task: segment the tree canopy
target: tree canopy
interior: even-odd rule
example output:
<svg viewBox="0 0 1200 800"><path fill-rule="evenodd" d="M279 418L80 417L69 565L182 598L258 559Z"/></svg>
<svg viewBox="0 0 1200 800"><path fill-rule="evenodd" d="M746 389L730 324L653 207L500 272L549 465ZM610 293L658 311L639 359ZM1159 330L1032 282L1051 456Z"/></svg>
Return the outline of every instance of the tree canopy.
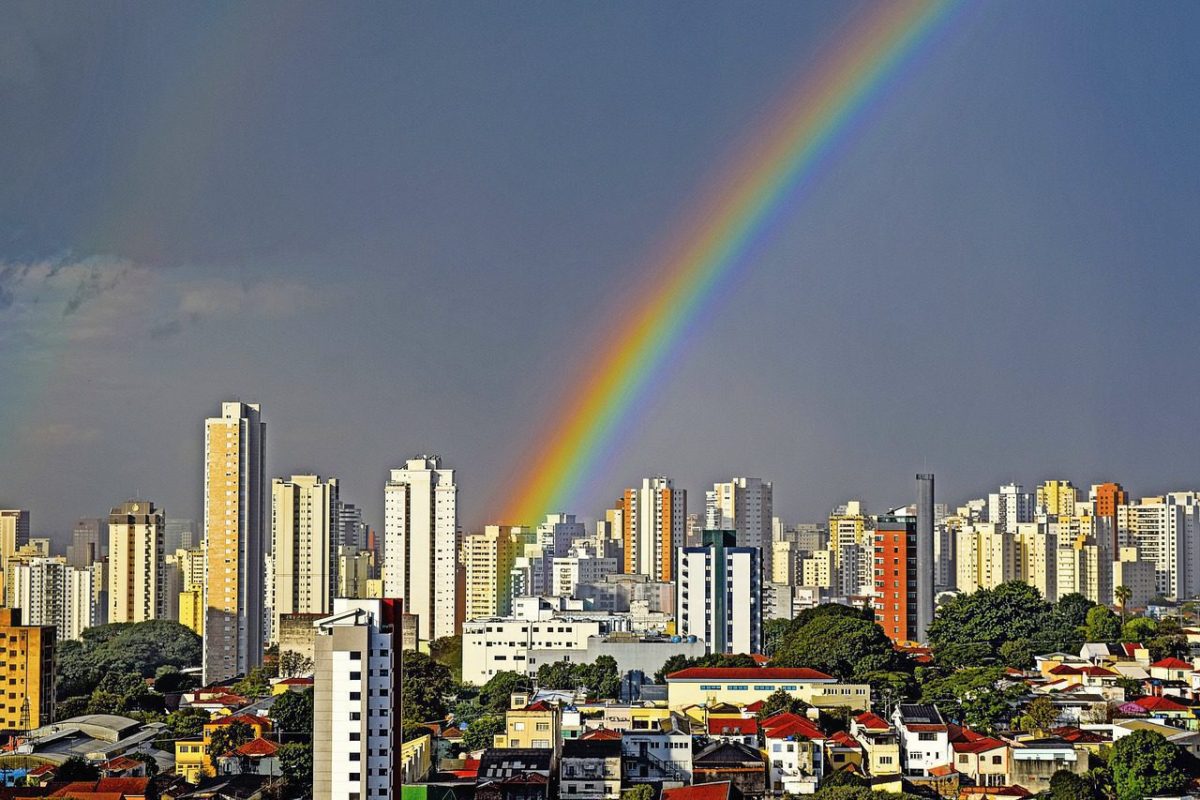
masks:
<svg viewBox="0 0 1200 800"><path fill-rule="evenodd" d="M1077 601L1069 601L1064 610L1044 600L1037 588L1012 580L993 589L982 588L972 593L959 595L949 600L938 608L928 631L928 640L939 663L952 667L995 663L995 656L1007 642L1023 640L1037 652L1078 647L1081 638L1070 618L1077 613Z"/></svg>
<svg viewBox="0 0 1200 800"><path fill-rule="evenodd" d="M311 736L313 732L313 696L311 691L296 692L287 691L277 697L269 711L269 717L276 725L281 735L287 734Z"/></svg>
<svg viewBox="0 0 1200 800"><path fill-rule="evenodd" d="M403 660L402 694L404 705L404 725L413 725L424 722L444 719L448 711L447 698L452 694L454 687L449 670L426 655L416 651L404 651L401 656Z"/></svg>
<svg viewBox="0 0 1200 800"><path fill-rule="evenodd" d="M789 632L780 644L771 664L782 667L805 667L819 670L844 679L871 672L888 670L897 659L892 642L875 622L858 615L839 613L826 613L811 617L807 623Z"/></svg>
<svg viewBox="0 0 1200 800"><path fill-rule="evenodd" d="M202 639L187 627L171 620L153 620L139 623L117 623L85 629L79 641L70 640L59 643L56 648L56 662L59 698L90 695L104 677L112 673L132 674L142 678L154 678L160 667L171 666L180 669L199 666L202 655Z"/></svg>
<svg viewBox="0 0 1200 800"><path fill-rule="evenodd" d="M615 699L619 692L621 678L615 659L610 656L600 656L591 664L563 661L540 665L537 674L538 688L565 690L575 690L581 688L586 688L590 696L602 699Z"/></svg>
<svg viewBox="0 0 1200 800"><path fill-rule="evenodd" d="M1181 767L1181 751L1157 732L1146 730L1138 730L1116 741L1109 762L1117 800L1137 800L1157 794L1174 794L1182 792L1188 783L1188 773Z"/></svg>

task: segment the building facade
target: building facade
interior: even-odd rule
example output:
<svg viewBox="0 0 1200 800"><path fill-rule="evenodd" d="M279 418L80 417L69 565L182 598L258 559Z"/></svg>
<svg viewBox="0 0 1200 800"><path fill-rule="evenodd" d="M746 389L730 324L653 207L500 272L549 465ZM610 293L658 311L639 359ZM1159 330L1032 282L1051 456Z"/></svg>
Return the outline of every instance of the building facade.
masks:
<svg viewBox="0 0 1200 800"><path fill-rule="evenodd" d="M713 488L706 492L705 530L733 530L736 534L736 544L740 547L758 547L763 555L763 570L769 576L773 573L772 554L773 487L771 483L758 478L734 477L730 482L714 484Z"/></svg>
<svg viewBox="0 0 1200 800"><path fill-rule="evenodd" d="M166 598L167 582L165 559L165 520L163 511L147 500L130 500L112 509L108 519L108 619L110 623L139 622L166 617L167 602Z"/></svg>
<svg viewBox="0 0 1200 800"><path fill-rule="evenodd" d="M278 642L279 617L283 614L306 613L326 613L331 609L336 590L336 545L339 534L339 487L337 479L322 480L318 475L294 475L288 480L276 477L271 484L272 552L273 571L269 595L273 625L269 641Z"/></svg>
<svg viewBox="0 0 1200 800"><path fill-rule="evenodd" d="M390 597L404 597L407 612L417 616L419 640L426 641L457 634L461 621L458 615L458 551L457 489L454 470L443 468L439 456L420 456L409 460L403 469L392 469L385 487L385 515L382 574L384 595Z"/></svg>
<svg viewBox="0 0 1200 800"><path fill-rule="evenodd" d="M7 690L0 704L0 732L21 734L48 724L53 720L54 695L54 658L56 639L54 626L23 625L21 613L18 609L0 608L0 637L6 645L0 652L0 675L7 677Z"/></svg>
<svg viewBox="0 0 1200 800"><path fill-rule="evenodd" d="M640 488L627 489L618 504L623 532L624 573L653 575L656 580L669 581L673 579L675 550L682 544L686 535L687 505L686 491L675 488L672 480L666 476L643 479Z"/></svg>
<svg viewBox="0 0 1200 800"><path fill-rule="evenodd" d="M266 430L258 404L224 402L219 416L205 421L204 528L206 566L203 677L206 684L243 674L261 663L264 640L265 586L265 450Z"/></svg>
<svg viewBox="0 0 1200 800"><path fill-rule="evenodd" d="M736 533L732 531L705 531L702 535L703 546L681 548L679 573L676 579L676 602L677 632L684 636L694 636L705 642L712 653L759 653L762 646L762 583L761 552L758 548L736 546Z"/></svg>

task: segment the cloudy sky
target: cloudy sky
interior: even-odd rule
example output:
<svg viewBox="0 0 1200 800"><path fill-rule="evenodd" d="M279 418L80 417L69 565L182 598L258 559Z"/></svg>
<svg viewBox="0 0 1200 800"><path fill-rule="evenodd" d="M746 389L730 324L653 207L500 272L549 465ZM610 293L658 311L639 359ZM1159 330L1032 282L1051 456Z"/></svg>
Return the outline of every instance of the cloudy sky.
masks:
<svg viewBox="0 0 1200 800"><path fill-rule="evenodd" d="M271 474L315 471L343 479L343 493L379 522L386 469L419 452L439 452L458 471L463 525L478 526L522 480L522 454L548 433L544 422L624 311L615 302L644 280L648 255L781 95L858 11L832 3L140 4L6 3L0 42L0 505L32 508L35 531L60 532L136 493L161 503L171 516L199 516L202 420L232 397L263 403ZM940 499L957 502L1006 480L1120 480L1136 494L1200 485L1197 439L1200 267L1200 10L1188 4L989 2L960 14L844 142L804 201L777 223L745 274L686 343L657 393L574 512L591 518L640 475L667 473L698 495L709 481L743 473L774 480L777 514L815 521L850 496L877 508L910 501L915 471L936 472Z"/></svg>

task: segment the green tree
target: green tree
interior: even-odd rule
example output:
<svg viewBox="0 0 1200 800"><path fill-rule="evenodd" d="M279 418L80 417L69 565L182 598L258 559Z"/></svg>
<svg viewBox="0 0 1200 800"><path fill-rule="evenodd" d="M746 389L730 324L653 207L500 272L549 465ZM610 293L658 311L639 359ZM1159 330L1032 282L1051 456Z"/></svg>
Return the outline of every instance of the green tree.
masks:
<svg viewBox="0 0 1200 800"><path fill-rule="evenodd" d="M295 650L285 650L280 654L278 665L278 672L280 677L287 678L304 676L313 672L315 666L312 659Z"/></svg>
<svg viewBox="0 0 1200 800"><path fill-rule="evenodd" d="M1051 776L1048 800L1093 800L1094 794L1092 784L1084 777L1067 770L1058 770Z"/></svg>
<svg viewBox="0 0 1200 800"><path fill-rule="evenodd" d="M510 698L513 693L531 690L531 682L527 676L516 672L508 671L497 672L480 691L480 703L485 712L498 713L503 714L510 706Z"/></svg>
<svg viewBox="0 0 1200 800"><path fill-rule="evenodd" d="M950 667L983 665L995 662L995 656L1008 641L1024 640L1037 651L1058 650L1078 646L1080 637L1064 615L1056 613L1056 607L1044 600L1036 588L1013 580L991 589L982 589L952 598L938 608L927 635L938 662Z"/></svg>
<svg viewBox="0 0 1200 800"><path fill-rule="evenodd" d="M856 680L869 684L871 688L871 695L874 705L879 708L889 708L901 703L914 702L920 693L913 673L899 670L879 670L861 673L855 676Z"/></svg>
<svg viewBox="0 0 1200 800"><path fill-rule="evenodd" d="M163 665L158 668L155 673L154 690L163 694L181 692L199 687L199 681L195 675L183 672L173 665Z"/></svg>
<svg viewBox="0 0 1200 800"><path fill-rule="evenodd" d="M537 671L537 685L540 689L557 690L575 690L578 686L578 676L573 664L566 661L559 661L548 664L542 664Z"/></svg>
<svg viewBox="0 0 1200 800"><path fill-rule="evenodd" d="M1123 625L1121 637L1124 642L1145 643L1155 636L1158 626L1154 620L1143 617L1136 617L1129 620Z"/></svg>
<svg viewBox="0 0 1200 800"><path fill-rule="evenodd" d="M1028 639L1015 639L1005 642L999 649L999 654L1002 665L1016 669L1028 669L1034 665L1034 648Z"/></svg>
<svg viewBox="0 0 1200 800"><path fill-rule="evenodd" d="M1109 762L1117 800L1141 800L1152 795L1182 792L1188 783L1188 775L1181 767L1180 750L1155 731L1139 730L1118 740L1113 747Z"/></svg>
<svg viewBox="0 0 1200 800"><path fill-rule="evenodd" d="M896 793L876 791L868 785L841 785L818 789L813 795L813 800L923 800L920 795L915 795L907 793ZM850 774L848 773L833 773L837 774Z"/></svg>
<svg viewBox="0 0 1200 800"><path fill-rule="evenodd" d="M1124 585L1119 585L1114 590L1114 597L1121 610L1122 627L1124 625L1128 603L1132 600L1132 590L1128 587Z"/></svg>
<svg viewBox="0 0 1200 800"><path fill-rule="evenodd" d="M768 656L773 656L784 637L791 630L792 620L779 618L767 620L763 623L763 653Z"/></svg>
<svg viewBox="0 0 1200 800"><path fill-rule="evenodd" d="M130 758L145 763L146 777L153 779L159 775L160 769L157 761L150 753L143 751L132 751L125 754Z"/></svg>
<svg viewBox="0 0 1200 800"><path fill-rule="evenodd" d="M773 665L781 667L806 667L822 671L843 679L849 679L857 674L889 669L896 659L892 642L875 622L854 616L842 615L821 615L785 636L772 660Z"/></svg>
<svg viewBox="0 0 1200 800"><path fill-rule="evenodd" d="M169 620L154 620L140 623L118 623L85 629L79 641L62 641L56 648L57 697L61 699L90 695L105 676L111 673L135 674L143 678L154 678L160 666L169 665L181 669L200 665L202 649L200 637L184 626Z"/></svg>
<svg viewBox="0 0 1200 800"><path fill-rule="evenodd" d="M271 694L271 687L266 669L260 666L256 666L251 668L247 674L233 685L232 690L239 695L250 698L264 697Z"/></svg>
<svg viewBox="0 0 1200 800"><path fill-rule="evenodd" d="M819 781L818 792L839 788L869 788L869 782L857 773L841 770L837 770L827 774Z"/></svg>
<svg viewBox="0 0 1200 800"><path fill-rule="evenodd" d="M1159 620L1154 636L1146 643L1152 657L1156 660L1170 657L1185 658L1189 655L1190 649L1186 635L1176 618Z"/></svg>
<svg viewBox="0 0 1200 800"><path fill-rule="evenodd" d="M1059 714L1051 699L1045 696L1039 696L1028 704L1024 716L1030 728L1036 731L1046 731L1050 729L1058 718Z"/></svg>
<svg viewBox="0 0 1200 800"><path fill-rule="evenodd" d="M1024 689L1019 683L1005 681L1003 669L998 667L966 667L924 682L921 702L934 704L949 718L975 729L988 732L995 730L1000 723L1008 721L1013 715L1014 708Z"/></svg>
<svg viewBox="0 0 1200 800"><path fill-rule="evenodd" d="M803 716L811 706L801 699L794 696L782 689L778 689L766 698L756 717L761 721L779 713L791 713Z"/></svg>
<svg viewBox="0 0 1200 800"><path fill-rule="evenodd" d="M269 717L275 724L280 734L280 740L283 741L285 734L298 735L308 737L313 734L313 697L310 691L295 692L287 691L277 697L269 711Z"/></svg>
<svg viewBox="0 0 1200 800"><path fill-rule="evenodd" d="M1084 625L1088 611L1095 606L1093 602L1080 593L1072 592L1064 595L1059 598L1056 605L1056 610L1068 624L1077 627Z"/></svg>
<svg viewBox="0 0 1200 800"><path fill-rule="evenodd" d="M1097 605L1088 610L1085 623L1085 637L1088 642L1099 642L1114 643L1119 640L1121 633L1121 623L1120 618L1105 606Z"/></svg>
<svg viewBox="0 0 1200 800"><path fill-rule="evenodd" d="M461 682L462 668L462 637L459 635L436 638L430 644L430 655L433 660L449 669L455 682Z"/></svg>
<svg viewBox="0 0 1200 800"><path fill-rule="evenodd" d="M416 651L404 651L402 655L403 663L402 695L404 706L404 723L412 725L424 722L444 719L448 710L446 698L451 695L454 687L449 670L426 655Z"/></svg>
<svg viewBox="0 0 1200 800"><path fill-rule="evenodd" d="M224 755L246 743L254 739L254 730L245 722L237 721L230 724L215 728L210 735L210 741L208 749L208 756L215 761L219 757Z"/></svg>
<svg viewBox="0 0 1200 800"><path fill-rule="evenodd" d="M621 794L621 800L653 800L655 795L653 789L650 784L638 784L628 789L623 790Z"/></svg>
<svg viewBox="0 0 1200 800"><path fill-rule="evenodd" d="M174 752L173 742L175 739L194 738L202 735L204 725L212 720L211 716L204 710L195 708L181 708L167 715L164 721L170 736L156 742L157 747L168 752Z"/></svg>
<svg viewBox="0 0 1200 800"><path fill-rule="evenodd" d="M100 776L99 769L81 756L73 755L66 759L55 771L55 779L62 782L83 781L96 781Z"/></svg>
<svg viewBox="0 0 1200 800"><path fill-rule="evenodd" d="M467 750L472 751L492 747L494 735L505 732L505 717L501 714L486 714L479 717L468 726L463 738L463 745Z"/></svg>
<svg viewBox="0 0 1200 800"><path fill-rule="evenodd" d="M1115 681L1116 686L1120 688L1124 691L1124 697L1126 701L1134 700L1145 695L1143 683L1138 679L1122 676Z"/></svg>
<svg viewBox="0 0 1200 800"><path fill-rule="evenodd" d="M313 783L313 760L311 744L302 743L288 743L280 746L277 754L280 764L280 768L290 790L298 794L292 794L291 797L306 797L311 795Z"/></svg>

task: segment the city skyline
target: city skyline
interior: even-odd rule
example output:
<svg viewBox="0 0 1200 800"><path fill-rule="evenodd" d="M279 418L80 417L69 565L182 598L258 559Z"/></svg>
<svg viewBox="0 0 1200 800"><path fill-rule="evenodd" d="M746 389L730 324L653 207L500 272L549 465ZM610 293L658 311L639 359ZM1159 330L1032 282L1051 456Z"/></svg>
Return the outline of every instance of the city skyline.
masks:
<svg viewBox="0 0 1200 800"><path fill-rule="evenodd" d="M586 380L597 342L621 325L647 263L693 199L861 7L768 5L733 25L720 7L698 8L684 24L671 5L632 14L598 11L585 27L565 8L513 19L492 11L470 20L421 8L369 20L295 6L283 25L264 9L57 14L33 4L13 7L13 24L0 35L0 72L9 106L0 219L0 504L33 509L35 529L58 534L134 495L154 498L177 517L201 518L197 420L230 395L259 401L274 424L268 474L333 474L378 529L386 472L417 452L441 452L457 466L466 531L500 520L530 452L549 443L543 424L564 392ZM544 508L593 518L616 490L646 475L667 474L692 491L737 473L774 481L778 516L815 520L849 496L906 501L913 472L936 472L942 497L965 498L972 488L1065 475L1082 484L1119 479L1140 495L1195 484L1196 458L1184 436L1200 376L1176 366L1200 339L1183 287L1198 237L1185 211L1197 202L1200 147L1191 140L1198 111L1180 94L1199 57L1189 45L1196 14L1027 6L973 7L896 79L824 167L804 202L780 215L745 271L675 353L652 398L571 508ZM1144 393L1139 373L1170 374L1163 391ZM316 363L328 371L327 392L304 391Z"/></svg>

